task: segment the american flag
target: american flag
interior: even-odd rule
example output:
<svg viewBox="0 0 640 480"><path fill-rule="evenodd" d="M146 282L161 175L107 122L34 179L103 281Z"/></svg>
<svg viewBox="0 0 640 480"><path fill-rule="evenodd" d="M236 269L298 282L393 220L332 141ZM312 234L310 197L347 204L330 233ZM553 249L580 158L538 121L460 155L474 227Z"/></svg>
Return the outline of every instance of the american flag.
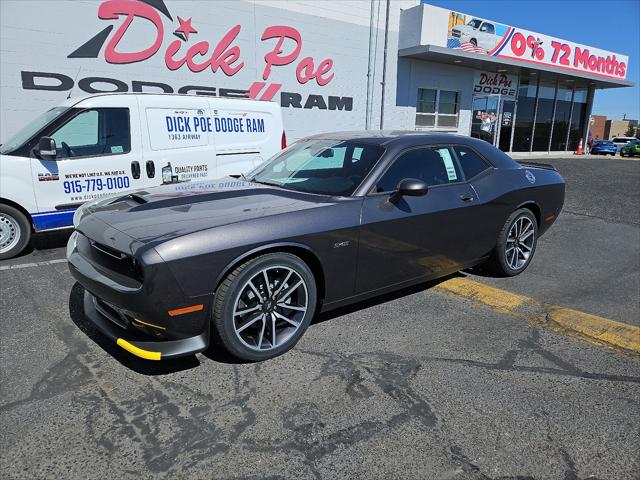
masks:
<svg viewBox="0 0 640 480"><path fill-rule="evenodd" d="M477 46L470 42L463 42L459 48L460 49L466 52L469 52L483 54L487 54L486 50L483 49Z"/></svg>
<svg viewBox="0 0 640 480"><path fill-rule="evenodd" d="M458 49L468 52L483 54L487 54L487 51L481 48L474 45L470 42L466 42L462 43L458 39L449 37L447 44L447 48Z"/></svg>

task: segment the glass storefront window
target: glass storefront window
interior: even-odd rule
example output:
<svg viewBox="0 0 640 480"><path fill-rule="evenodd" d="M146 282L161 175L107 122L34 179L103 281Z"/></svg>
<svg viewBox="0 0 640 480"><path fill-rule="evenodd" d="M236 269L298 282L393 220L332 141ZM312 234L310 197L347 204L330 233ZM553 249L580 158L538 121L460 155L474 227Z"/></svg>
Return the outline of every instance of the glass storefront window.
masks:
<svg viewBox="0 0 640 480"><path fill-rule="evenodd" d="M567 148L567 136L569 125L573 92L573 82L566 82L559 85L558 90L555 116L551 146L551 151L565 151Z"/></svg>
<svg viewBox="0 0 640 480"><path fill-rule="evenodd" d="M518 92L518 100L513 143L513 151L522 152L530 150L536 101L537 89L537 78L534 76L523 75L520 80Z"/></svg>
<svg viewBox="0 0 640 480"><path fill-rule="evenodd" d="M532 151L547 151L549 147L549 141L551 133L551 128L553 116L553 110L556 88L555 81L545 81L541 80L538 90L538 100Z"/></svg>
<svg viewBox="0 0 640 480"><path fill-rule="evenodd" d="M579 141L583 134L584 128L584 118L586 114L587 102L587 95L588 91L586 87L576 87L573 99L573 111L571 116L571 120L569 128L569 135L568 150L573 151L577 148ZM587 139L583 139L583 148L585 140Z"/></svg>

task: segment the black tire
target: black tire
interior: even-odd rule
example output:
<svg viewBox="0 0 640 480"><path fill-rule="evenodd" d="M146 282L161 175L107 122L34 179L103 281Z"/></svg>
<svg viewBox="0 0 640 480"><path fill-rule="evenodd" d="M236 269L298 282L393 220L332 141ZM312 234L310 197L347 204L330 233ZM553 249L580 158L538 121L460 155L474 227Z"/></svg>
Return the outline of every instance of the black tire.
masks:
<svg viewBox="0 0 640 480"><path fill-rule="evenodd" d="M529 265L534 255L537 244L538 234L538 227L536 218L530 210L522 207L511 214L505 223L498 236L497 243L492 256L487 265L492 272L500 276L510 277L522 273ZM533 240L529 246L531 249L525 261L519 266L518 261L511 262L513 257L509 257L507 250L508 239L509 233L516 222L523 218L527 219L533 227ZM517 268L513 268L512 263L516 263Z"/></svg>
<svg viewBox="0 0 640 480"><path fill-rule="evenodd" d="M317 290L314 276L307 264L298 257L289 253L277 252L263 255L252 259L244 263L232 271L221 283L215 295L212 323L213 323L213 334L218 335L216 339L229 354L243 361L261 361L281 355L293 347L305 332L315 313L317 302ZM307 305L297 328L283 344L279 346L276 338L275 347L271 344L266 350L258 350L255 345L251 348L240 339L240 334L236 333L234 312L237 301L243 293L248 282L264 269L282 267L293 271L304 283ZM268 325L263 331L264 335L268 336L271 331L271 323L265 319ZM277 284L271 288L273 293L277 293ZM263 321L257 321L256 325L258 330ZM286 328L292 328L286 323L279 322ZM262 286L257 286L263 294ZM284 312L275 306L276 311ZM254 337L257 343L258 332ZM244 332L250 332L249 328Z"/></svg>
<svg viewBox="0 0 640 480"><path fill-rule="evenodd" d="M474 45L475 46L477 46L477 40L475 38L471 38L473 39L470 39L470 43Z"/></svg>
<svg viewBox="0 0 640 480"><path fill-rule="evenodd" d="M0 260L12 258L22 252L28 244L31 236L31 224L23 213L15 208L5 204L0 204L0 227L2 231L0 238Z"/></svg>

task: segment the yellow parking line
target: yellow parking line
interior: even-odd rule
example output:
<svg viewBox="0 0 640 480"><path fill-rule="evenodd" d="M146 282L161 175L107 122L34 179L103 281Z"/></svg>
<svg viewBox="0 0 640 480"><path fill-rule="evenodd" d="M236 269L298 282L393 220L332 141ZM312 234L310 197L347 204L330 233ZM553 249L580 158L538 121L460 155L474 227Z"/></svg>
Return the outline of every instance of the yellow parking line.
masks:
<svg viewBox="0 0 640 480"><path fill-rule="evenodd" d="M516 294L497 288L486 285L468 278L455 277L440 284L435 288L452 294L476 301L488 306L497 312L514 316L555 331L568 334L595 344L623 350L636 354L640 354L640 327L605 318L568 308L544 303L526 296Z"/></svg>

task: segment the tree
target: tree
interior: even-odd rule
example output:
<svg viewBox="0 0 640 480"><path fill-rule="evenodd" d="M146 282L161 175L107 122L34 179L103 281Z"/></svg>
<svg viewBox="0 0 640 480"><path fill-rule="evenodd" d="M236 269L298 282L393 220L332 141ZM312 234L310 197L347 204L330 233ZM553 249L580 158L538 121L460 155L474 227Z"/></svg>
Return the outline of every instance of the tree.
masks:
<svg viewBox="0 0 640 480"><path fill-rule="evenodd" d="M636 126L629 124L628 128L625 133L625 136L628 137L634 137L636 133Z"/></svg>

